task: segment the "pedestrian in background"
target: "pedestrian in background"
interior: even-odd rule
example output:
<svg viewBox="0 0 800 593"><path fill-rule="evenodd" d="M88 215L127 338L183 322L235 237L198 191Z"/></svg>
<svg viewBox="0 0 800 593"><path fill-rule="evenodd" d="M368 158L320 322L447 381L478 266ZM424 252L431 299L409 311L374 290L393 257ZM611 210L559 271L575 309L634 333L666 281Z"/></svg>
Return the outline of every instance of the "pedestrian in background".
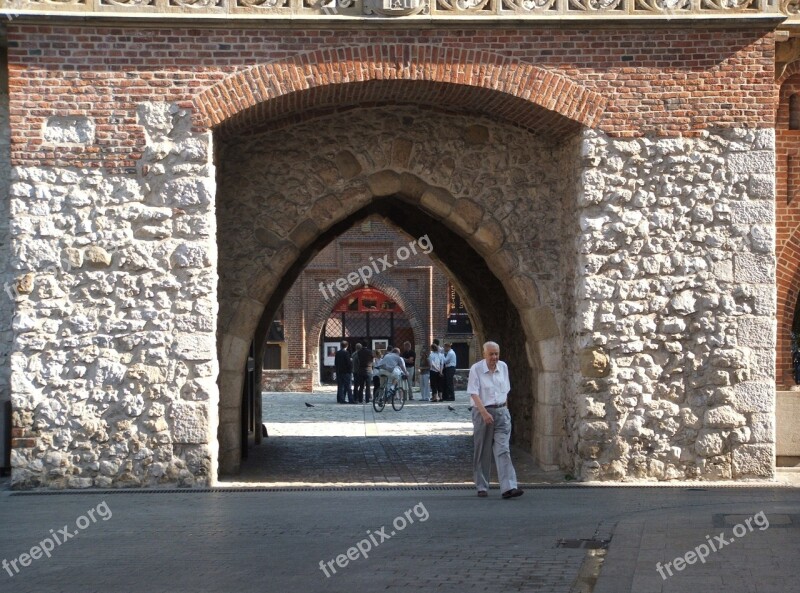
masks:
<svg viewBox="0 0 800 593"><path fill-rule="evenodd" d="M407 381L407 392L409 400L413 400L413 385L415 381L415 371L416 353L410 342L407 341L403 343L403 349L402 356L406 366L408 378Z"/></svg>
<svg viewBox="0 0 800 593"><path fill-rule="evenodd" d="M444 381L443 390L443 401L455 401L455 392L454 379L456 371L457 362L457 358L450 342L446 342L444 346L443 381Z"/></svg>
<svg viewBox="0 0 800 593"><path fill-rule="evenodd" d="M421 401L430 401L431 397L430 378L430 359L429 361L430 348L423 346L420 355L419 373L420 383L420 397Z"/></svg>
<svg viewBox="0 0 800 593"><path fill-rule="evenodd" d="M352 388L352 372L353 368L351 356L348 350L348 341L341 341L340 348L336 353L334 361L337 378L337 403L355 403Z"/></svg>
<svg viewBox="0 0 800 593"><path fill-rule="evenodd" d="M431 351L429 355L430 373L431 401L436 402L442 401L442 383L443 357L439 351L438 345L434 342L431 346Z"/></svg>
<svg viewBox="0 0 800 593"><path fill-rule="evenodd" d="M358 370L355 375L355 380L356 400L368 403L371 401L372 367L373 369L374 355L370 349L358 343L357 348L357 353L359 361Z"/></svg>

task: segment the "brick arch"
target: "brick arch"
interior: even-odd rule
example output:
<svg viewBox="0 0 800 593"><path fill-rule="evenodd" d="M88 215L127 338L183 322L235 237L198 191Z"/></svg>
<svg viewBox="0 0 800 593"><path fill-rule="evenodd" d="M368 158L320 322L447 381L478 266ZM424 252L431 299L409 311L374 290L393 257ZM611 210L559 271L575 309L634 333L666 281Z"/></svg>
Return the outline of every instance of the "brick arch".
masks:
<svg viewBox="0 0 800 593"><path fill-rule="evenodd" d="M795 75L800 73L800 61L794 61L788 65L784 71L776 80L776 85L782 86L785 81Z"/></svg>
<svg viewBox="0 0 800 593"><path fill-rule="evenodd" d="M369 281L369 286L378 289L399 303L409 321L417 344L422 344L427 341L424 321L417 307L405 297L396 285L384 275L372 277ZM315 368L318 363L317 356L319 352L319 339L325 322L329 317L336 302L331 303L325 302L315 311L313 320L308 331L309 340L307 342L306 359L311 367ZM339 298L345 298L364 286L358 286Z"/></svg>
<svg viewBox="0 0 800 593"><path fill-rule="evenodd" d="M786 387L794 384L793 373L791 362L791 333L795 311L800 295L800 226L794 231L780 252L777 259L777 311L778 325L776 367L776 377L779 384Z"/></svg>
<svg viewBox="0 0 800 593"><path fill-rule="evenodd" d="M231 75L198 94L194 99L196 123L201 128L215 128L224 136L249 132L264 122L309 110L346 105L400 101L477 111L510 121L541 134L562 136L583 127L597 126L606 107L607 99L559 73L489 52L424 45L407 46L374 45L320 50L294 56L285 60L254 66Z"/></svg>

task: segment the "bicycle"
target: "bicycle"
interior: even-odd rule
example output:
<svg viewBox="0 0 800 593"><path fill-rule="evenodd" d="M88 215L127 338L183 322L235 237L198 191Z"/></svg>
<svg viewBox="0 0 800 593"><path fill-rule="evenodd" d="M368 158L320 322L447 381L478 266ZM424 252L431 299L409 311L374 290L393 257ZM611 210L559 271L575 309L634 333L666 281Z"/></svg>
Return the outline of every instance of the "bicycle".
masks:
<svg viewBox="0 0 800 593"><path fill-rule="evenodd" d="M404 406L406 398L405 389L401 386L399 382L390 385L388 379L385 384L377 389L373 394L373 409L377 412L382 412L385 407L387 400L391 401L392 408L396 411L400 411Z"/></svg>

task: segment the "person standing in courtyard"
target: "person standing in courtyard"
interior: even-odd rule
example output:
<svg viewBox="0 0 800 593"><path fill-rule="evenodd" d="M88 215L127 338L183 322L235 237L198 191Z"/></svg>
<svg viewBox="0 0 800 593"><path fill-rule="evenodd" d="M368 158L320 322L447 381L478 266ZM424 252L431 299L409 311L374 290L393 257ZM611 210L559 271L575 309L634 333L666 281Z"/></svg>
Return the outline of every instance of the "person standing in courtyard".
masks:
<svg viewBox="0 0 800 593"><path fill-rule="evenodd" d="M499 344L489 341L483 345L483 359L470 367L467 390L473 402L472 414L473 426L474 454L473 461L475 481L479 497L487 497L492 463L494 457L503 500L521 496L524 492L518 487L516 474L511 459L509 443L512 425L508 405L508 396L510 389L510 383L507 364L499 359Z"/></svg>
<svg viewBox="0 0 800 593"><path fill-rule="evenodd" d="M358 348L362 344L358 344L356 354L359 360L358 369L355 375L355 395L357 401L362 402L369 403L371 399L372 368L374 356L371 350L366 347Z"/></svg>
<svg viewBox="0 0 800 593"><path fill-rule="evenodd" d="M410 342L407 341L403 343L403 349L402 356L406 366L408 378L406 382L407 384L407 394L408 400L413 400L413 385L415 381L415 368L416 354Z"/></svg>
<svg viewBox="0 0 800 593"><path fill-rule="evenodd" d="M455 401L455 375L456 371L457 359L455 352L452 348L452 344L448 342L444 344L443 383L443 401Z"/></svg>
<svg viewBox="0 0 800 593"><path fill-rule="evenodd" d="M429 355L430 371L431 402L435 402L442 401L442 385L443 357L439 351L438 345L434 342L431 346L431 351Z"/></svg>
<svg viewBox="0 0 800 593"><path fill-rule="evenodd" d="M420 381L420 397L421 401L431 401L430 375L430 361L429 356L430 352L428 347L423 346L420 355L419 373Z"/></svg>
<svg viewBox="0 0 800 593"><path fill-rule="evenodd" d="M342 341L340 345L342 347L336 353L334 363L337 380L337 403L354 403L352 387L352 372L353 368L351 356L347 349L348 345L348 341Z"/></svg>
<svg viewBox="0 0 800 593"><path fill-rule="evenodd" d="M356 342L351 358L353 377L353 387L354 399L356 403L363 403L363 390L360 399L359 394L358 382L360 367L360 360L359 353L363 347L361 343Z"/></svg>

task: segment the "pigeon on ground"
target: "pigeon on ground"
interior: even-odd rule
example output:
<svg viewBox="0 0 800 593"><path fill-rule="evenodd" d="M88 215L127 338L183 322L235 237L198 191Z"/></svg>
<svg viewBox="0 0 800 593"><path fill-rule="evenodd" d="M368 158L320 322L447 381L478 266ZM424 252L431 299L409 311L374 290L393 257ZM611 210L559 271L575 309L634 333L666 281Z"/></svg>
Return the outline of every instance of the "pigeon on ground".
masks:
<svg viewBox="0 0 800 593"><path fill-rule="evenodd" d="M315 406L307 402L305 402L305 406L311 408L311 407L315 407Z"/></svg>
<svg viewBox="0 0 800 593"><path fill-rule="evenodd" d="M455 411L455 408L452 406L448 405L448 410L453 411Z"/></svg>
<svg viewBox="0 0 800 593"><path fill-rule="evenodd" d="M474 407L470 406L466 409L471 412L473 408Z"/></svg>

